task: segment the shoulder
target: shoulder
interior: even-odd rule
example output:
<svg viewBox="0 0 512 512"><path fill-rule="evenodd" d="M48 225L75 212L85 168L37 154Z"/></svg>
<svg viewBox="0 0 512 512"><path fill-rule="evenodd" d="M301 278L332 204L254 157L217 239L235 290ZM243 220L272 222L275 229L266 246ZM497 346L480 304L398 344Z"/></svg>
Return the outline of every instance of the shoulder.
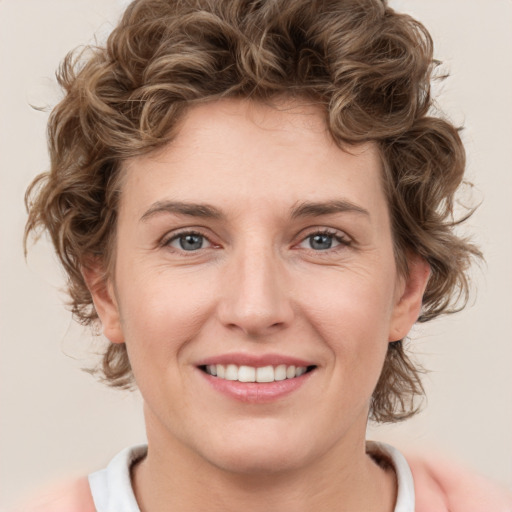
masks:
<svg viewBox="0 0 512 512"><path fill-rule="evenodd" d="M447 511L458 512L512 512L512 494L498 485L452 461L439 456L423 455L406 456L413 475L416 498L416 512L443 512Z"/></svg>
<svg viewBox="0 0 512 512"><path fill-rule="evenodd" d="M35 498L12 511L14 512L96 512L87 477L82 477L77 479L60 484L41 493Z"/></svg>

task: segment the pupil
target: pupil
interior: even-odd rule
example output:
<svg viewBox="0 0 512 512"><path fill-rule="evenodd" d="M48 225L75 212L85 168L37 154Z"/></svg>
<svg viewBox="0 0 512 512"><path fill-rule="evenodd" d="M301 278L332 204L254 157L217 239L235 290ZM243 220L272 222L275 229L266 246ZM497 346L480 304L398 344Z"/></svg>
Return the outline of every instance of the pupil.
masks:
<svg viewBox="0 0 512 512"><path fill-rule="evenodd" d="M324 250L331 248L332 244L332 237L329 235L322 234L318 234L311 237L311 246L313 249Z"/></svg>
<svg viewBox="0 0 512 512"><path fill-rule="evenodd" d="M187 250L194 250L202 248L202 236L198 235L188 234L190 235L185 235L180 238L180 245L182 249Z"/></svg>

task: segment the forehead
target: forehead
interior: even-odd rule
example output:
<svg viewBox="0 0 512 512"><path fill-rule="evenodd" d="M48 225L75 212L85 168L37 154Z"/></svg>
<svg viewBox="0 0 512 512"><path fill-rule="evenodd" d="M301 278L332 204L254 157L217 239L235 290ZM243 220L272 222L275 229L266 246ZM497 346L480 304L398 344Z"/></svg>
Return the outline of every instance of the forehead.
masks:
<svg viewBox="0 0 512 512"><path fill-rule="evenodd" d="M325 112L318 106L304 102L283 101L273 105L266 105L258 102L231 99L213 102L192 107L181 121L174 138L169 144L148 155L131 159L124 165L125 176L121 204L134 201L140 204L165 198L194 201L216 199L226 207L232 204L247 206L255 202L271 206L287 202L330 200L332 195L350 196L351 202L372 203L382 193L381 180L381 160L376 146L372 143L348 147L346 151L337 146L327 128L325 121Z"/></svg>

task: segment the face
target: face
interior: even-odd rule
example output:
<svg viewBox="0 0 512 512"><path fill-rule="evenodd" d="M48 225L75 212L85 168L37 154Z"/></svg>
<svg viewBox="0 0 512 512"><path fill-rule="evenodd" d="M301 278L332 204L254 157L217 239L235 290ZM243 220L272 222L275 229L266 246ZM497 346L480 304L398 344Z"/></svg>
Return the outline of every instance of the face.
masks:
<svg viewBox="0 0 512 512"><path fill-rule="evenodd" d="M118 218L115 272L104 293L95 293L95 302L106 334L113 343L126 343L136 380L144 399L149 443L186 452L190 457L222 468L243 472L297 468L343 453L363 443L370 399L381 370L389 342L403 337L416 318L419 306L414 287L398 275L394 259L389 214L381 183L381 164L376 148L370 144L343 151L333 143L325 127L322 112L311 107L288 105L276 108L239 100L224 100L190 109L175 140L158 152L127 162Z"/></svg>

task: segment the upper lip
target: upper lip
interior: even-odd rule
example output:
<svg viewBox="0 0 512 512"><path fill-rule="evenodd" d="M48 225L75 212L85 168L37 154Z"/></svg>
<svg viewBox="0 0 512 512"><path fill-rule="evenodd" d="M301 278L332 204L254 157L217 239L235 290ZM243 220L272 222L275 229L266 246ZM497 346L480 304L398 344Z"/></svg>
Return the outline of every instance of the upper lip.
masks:
<svg viewBox="0 0 512 512"><path fill-rule="evenodd" d="M229 353L206 358L198 362L196 366L203 366L221 364L225 365L230 364L234 364L238 366L249 366L253 367L276 366L282 365L302 367L316 366L313 362L293 356L278 354L263 354Z"/></svg>

